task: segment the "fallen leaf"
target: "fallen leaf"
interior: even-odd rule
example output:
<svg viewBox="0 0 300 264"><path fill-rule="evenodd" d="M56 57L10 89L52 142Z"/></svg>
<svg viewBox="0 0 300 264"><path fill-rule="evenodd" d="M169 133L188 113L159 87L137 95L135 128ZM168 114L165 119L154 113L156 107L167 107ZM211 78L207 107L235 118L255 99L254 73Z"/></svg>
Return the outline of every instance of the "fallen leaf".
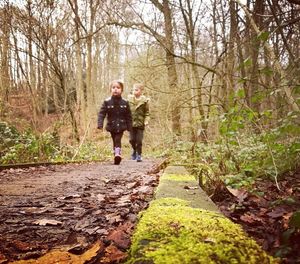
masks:
<svg viewBox="0 0 300 264"><path fill-rule="evenodd" d="M139 188L138 187L137 192L144 194L147 194L152 192L153 188L152 188L148 186L143 186Z"/></svg>
<svg viewBox="0 0 300 264"><path fill-rule="evenodd" d="M135 225L130 221L128 221L126 222L120 226L119 225L118 229L122 230L128 234L132 233L135 227Z"/></svg>
<svg viewBox="0 0 300 264"><path fill-rule="evenodd" d="M0 264L5 263L7 263L7 260L5 256L0 253Z"/></svg>
<svg viewBox="0 0 300 264"><path fill-rule="evenodd" d="M91 220L89 219L83 219L79 221L78 221L75 226L74 229L74 230L79 231L84 230L82 229L86 228L91 225Z"/></svg>
<svg viewBox="0 0 300 264"><path fill-rule="evenodd" d="M63 200L67 200L75 198L80 198L80 195L78 194L73 194L71 195L60 197L57 199Z"/></svg>
<svg viewBox="0 0 300 264"><path fill-rule="evenodd" d="M156 182L156 177L152 177L154 176L150 177L146 177L144 180L143 178L143 185L151 185Z"/></svg>
<svg viewBox="0 0 300 264"><path fill-rule="evenodd" d="M108 235L107 239L109 242L113 242L118 248L125 249L129 248L130 244L130 238L124 231L120 230L114 230Z"/></svg>
<svg viewBox="0 0 300 264"><path fill-rule="evenodd" d="M227 186L227 190L233 195L238 198L239 203L243 202L248 196L248 192L246 190L240 189L236 189L228 187Z"/></svg>
<svg viewBox="0 0 300 264"><path fill-rule="evenodd" d="M113 263L120 263L127 258L127 254L123 252L116 247L112 245L109 245L105 250L105 254L103 258L102 258L100 263L106 264Z"/></svg>
<svg viewBox="0 0 300 264"><path fill-rule="evenodd" d="M256 222L262 222L262 220L260 218L253 214L249 213L247 214L245 214L240 217L241 220L250 224L252 224Z"/></svg>
<svg viewBox="0 0 300 264"><path fill-rule="evenodd" d="M134 182L126 184L126 188L129 189L135 188L136 187L140 185L140 183L138 182Z"/></svg>
<svg viewBox="0 0 300 264"><path fill-rule="evenodd" d="M122 207L127 206L130 204L131 204L131 200L130 195L128 195L120 197L117 201L118 206Z"/></svg>
<svg viewBox="0 0 300 264"><path fill-rule="evenodd" d="M112 223L121 222L121 216L117 213L114 213L106 215L106 220L107 218L108 222L112 224Z"/></svg>
<svg viewBox="0 0 300 264"><path fill-rule="evenodd" d="M258 214L260 216L264 216L268 210L269 209L264 208L260 208L260 210Z"/></svg>
<svg viewBox="0 0 300 264"><path fill-rule="evenodd" d="M17 240L16 240L12 242L13 246L13 247L19 251L24 252L28 251L32 249L32 247L29 243Z"/></svg>
<svg viewBox="0 0 300 264"><path fill-rule="evenodd" d="M32 223L34 224L42 226L51 225L58 226L56 225L60 225L63 223L60 221L49 219L42 219L38 220Z"/></svg>
<svg viewBox="0 0 300 264"><path fill-rule="evenodd" d="M102 194L98 194L97 196L97 200L100 202L106 201L105 200L106 196Z"/></svg>
<svg viewBox="0 0 300 264"><path fill-rule="evenodd" d="M65 198L66 199L78 198L82 197L78 194L72 194L74 195L70 195Z"/></svg>
<svg viewBox="0 0 300 264"><path fill-rule="evenodd" d="M104 178L103 180L105 184L106 182L106 184L110 182L111 180L107 178Z"/></svg>
<svg viewBox="0 0 300 264"><path fill-rule="evenodd" d="M108 231L107 230L102 228L103 229L98 229L96 232L97 234L102 235L108 235Z"/></svg>
<svg viewBox="0 0 300 264"><path fill-rule="evenodd" d="M293 188L290 188L286 190L287 194L292 195L293 193Z"/></svg>
<svg viewBox="0 0 300 264"><path fill-rule="evenodd" d="M216 240L212 238L205 238L203 242L208 243L215 244L216 242Z"/></svg>
<svg viewBox="0 0 300 264"><path fill-rule="evenodd" d="M283 216L286 212L286 210L280 207L279 208L275 208L275 209L268 213L266 214L269 216L273 218L279 218Z"/></svg>
<svg viewBox="0 0 300 264"><path fill-rule="evenodd" d="M58 263L63 264L78 264L89 263L91 262L99 255L104 251L104 246L102 242L98 240L91 248L81 255L78 256L68 252L59 250L54 250L49 252L43 256L35 260L22 260L13 262L13 264L33 264L31 263L40 264Z"/></svg>
<svg viewBox="0 0 300 264"><path fill-rule="evenodd" d="M193 190L198 189L198 187L196 186L185 186L183 187L184 189Z"/></svg>

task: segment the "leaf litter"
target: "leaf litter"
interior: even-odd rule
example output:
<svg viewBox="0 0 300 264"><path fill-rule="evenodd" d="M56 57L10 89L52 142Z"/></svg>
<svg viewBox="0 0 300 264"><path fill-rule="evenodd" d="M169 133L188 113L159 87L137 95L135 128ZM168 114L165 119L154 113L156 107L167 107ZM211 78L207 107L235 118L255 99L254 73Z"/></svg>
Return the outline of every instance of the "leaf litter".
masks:
<svg viewBox="0 0 300 264"><path fill-rule="evenodd" d="M11 169L0 172L0 263L48 263L54 259L60 263L106 263L120 263L125 260L127 256L126 251L131 243L130 239L137 220L137 215L141 210L146 209L153 196L154 188L157 187L162 160L144 160L141 164L134 161L124 160L118 167L109 163L98 163L57 165L48 167L45 166L25 169Z"/></svg>
<svg viewBox="0 0 300 264"><path fill-rule="evenodd" d="M223 187L223 199L220 199L220 194L214 201L225 215L233 221L241 225L247 233L251 236L268 252L272 255L280 258L282 264L300 263L300 170L300 169L292 175L288 173L282 176L279 182L280 190L277 189L276 184L269 179L262 179L256 182L251 193L244 189L235 189Z"/></svg>

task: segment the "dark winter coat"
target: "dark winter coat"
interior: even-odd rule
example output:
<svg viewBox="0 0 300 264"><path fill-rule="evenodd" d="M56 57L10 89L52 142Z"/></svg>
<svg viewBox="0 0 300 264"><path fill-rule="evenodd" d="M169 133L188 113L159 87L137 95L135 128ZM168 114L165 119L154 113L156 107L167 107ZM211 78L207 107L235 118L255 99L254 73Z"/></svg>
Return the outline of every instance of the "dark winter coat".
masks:
<svg viewBox="0 0 300 264"><path fill-rule="evenodd" d="M117 133L122 132L126 130L130 131L132 128L132 118L130 109L128 101L125 100L121 97L112 96L112 97L106 99L103 103L100 109L98 116L98 128L102 130L105 117L107 116L107 122L106 129L107 131Z"/></svg>

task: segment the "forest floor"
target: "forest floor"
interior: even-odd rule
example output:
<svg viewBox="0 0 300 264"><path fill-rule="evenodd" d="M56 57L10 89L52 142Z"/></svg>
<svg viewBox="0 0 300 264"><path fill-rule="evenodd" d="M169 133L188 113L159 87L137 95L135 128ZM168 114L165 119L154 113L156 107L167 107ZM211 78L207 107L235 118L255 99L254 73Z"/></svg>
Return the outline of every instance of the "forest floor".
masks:
<svg viewBox="0 0 300 264"><path fill-rule="evenodd" d="M300 213L296 213L300 208L300 169L292 174L288 173L282 176L278 184L280 189L277 188L274 178L273 180L268 179L256 181L252 193L242 189L238 190L228 188L222 195L218 195L217 199L213 199L223 213L234 222L240 224L247 233L251 236L271 255L281 258L281 263L300 263Z"/></svg>
<svg viewBox="0 0 300 264"><path fill-rule="evenodd" d="M120 166L113 165L109 162L103 163L74 164L36 167L0 171L0 263L10 263L15 260L36 259L53 249L58 248L79 256L97 242L98 246L92 257L87 255L87 263L91 263L97 259L98 263L119 263L127 258L126 250L130 247L130 238L136 223L138 213L147 207L152 197L160 175L159 168L162 164L162 160L149 159L139 163L127 160L122 161ZM259 181L256 185L256 194L250 193L245 190L236 190L228 189L219 201L215 201L223 213L233 221L242 225L245 231L249 234L270 254L280 256L283 263L300 263L300 235L298 230L289 227L292 214L300 208L300 171L292 175L286 175L280 183L280 192L276 187L275 183L270 181Z"/></svg>
<svg viewBox="0 0 300 264"><path fill-rule="evenodd" d="M97 259L98 263L117 263L126 258L126 251L130 245L130 237L136 222L138 213L147 207L153 196L153 192L158 183L161 160L148 160L138 163L134 161L124 160L119 166L113 165L109 162L105 163L73 164L42 167L34 167L23 169L8 169L0 172L0 263L10 263L16 260L35 259L43 255L52 249L59 248L76 255L82 254L96 242L100 245L93 256L93 260Z"/></svg>

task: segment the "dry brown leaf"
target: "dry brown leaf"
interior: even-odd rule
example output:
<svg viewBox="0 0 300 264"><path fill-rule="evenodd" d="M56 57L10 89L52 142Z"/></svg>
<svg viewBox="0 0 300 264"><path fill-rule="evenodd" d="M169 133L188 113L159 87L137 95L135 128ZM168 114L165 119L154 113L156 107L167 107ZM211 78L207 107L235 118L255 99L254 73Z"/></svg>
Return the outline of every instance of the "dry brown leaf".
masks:
<svg viewBox="0 0 300 264"><path fill-rule="evenodd" d="M227 186L227 190L233 195L238 198L239 202L243 202L248 196L248 192L246 190L242 189L235 189L228 187Z"/></svg>
<svg viewBox="0 0 300 264"><path fill-rule="evenodd" d="M136 188L134 187L140 186L140 183L138 182L134 182L126 184L126 188L129 189Z"/></svg>
<svg viewBox="0 0 300 264"><path fill-rule="evenodd" d="M68 264L82 264L86 263L90 261L98 255L104 250L104 246L102 242L98 241L91 248L81 255L78 256L68 252L57 250L51 251L43 256L35 260L34 259L28 260L22 260L13 262L10 264L47 264L51 263Z"/></svg>
<svg viewBox="0 0 300 264"><path fill-rule="evenodd" d="M117 213L114 213L106 215L106 219L107 219L109 223L116 223L121 221L121 216Z"/></svg>
<svg viewBox="0 0 300 264"><path fill-rule="evenodd" d="M279 207L280 208L275 208L275 209L268 213L266 214L269 216L273 218L279 218L283 216L286 212L286 209Z"/></svg>
<svg viewBox="0 0 300 264"><path fill-rule="evenodd" d="M250 224L252 224L256 222L261 222L261 219L255 215L250 213L246 214L245 214L240 217L241 220Z"/></svg>
<svg viewBox="0 0 300 264"><path fill-rule="evenodd" d="M35 221L32 223L38 225L42 226L51 225L55 226L63 224L61 223L63 222L51 219L41 219L39 220Z"/></svg>
<svg viewBox="0 0 300 264"><path fill-rule="evenodd" d="M148 194L152 192L153 188L152 188L148 186L141 186L141 187L137 189L137 192L144 194Z"/></svg>
<svg viewBox="0 0 300 264"><path fill-rule="evenodd" d="M123 252L116 247L112 245L111 245L107 247L105 251L105 255L100 261L100 263L104 264L115 263L119 263L127 258L127 254Z"/></svg>
<svg viewBox="0 0 300 264"><path fill-rule="evenodd" d="M106 196L102 194L98 194L97 196L97 200L100 202L101 202L105 201L106 197Z"/></svg>
<svg viewBox="0 0 300 264"><path fill-rule="evenodd" d="M199 189L199 187L195 186L187 186L187 185L182 188L186 189L191 190Z"/></svg>
<svg viewBox="0 0 300 264"><path fill-rule="evenodd" d="M25 252L32 249L32 245L26 242L21 241L17 240L14 240L12 244L14 248L16 248L18 251Z"/></svg>
<svg viewBox="0 0 300 264"><path fill-rule="evenodd" d="M289 227L289 223L290 219L293 214L293 212L288 212L290 213L286 213L283 217L283 227L286 229L290 228Z"/></svg>
<svg viewBox="0 0 300 264"><path fill-rule="evenodd" d="M7 260L5 256L0 253L0 264L5 263L7 263Z"/></svg>
<svg viewBox="0 0 300 264"><path fill-rule="evenodd" d="M108 241L112 241L118 248L125 249L129 248L130 244L130 239L129 235L124 232L125 231L119 230L114 230L108 235L107 239Z"/></svg>

